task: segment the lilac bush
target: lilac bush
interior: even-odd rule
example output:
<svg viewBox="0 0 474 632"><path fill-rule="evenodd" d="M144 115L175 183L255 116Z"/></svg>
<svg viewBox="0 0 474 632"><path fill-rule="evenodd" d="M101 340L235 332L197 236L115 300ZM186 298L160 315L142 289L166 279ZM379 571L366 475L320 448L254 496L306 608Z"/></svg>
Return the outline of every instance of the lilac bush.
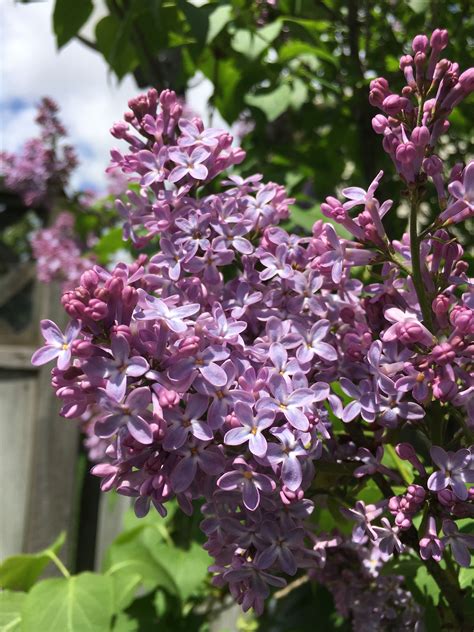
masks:
<svg viewBox="0 0 474 632"><path fill-rule="evenodd" d="M459 520L472 517L474 494L474 386L472 375L474 320L474 295L466 258L452 226L473 216L473 164L451 166L435 151L439 137L448 132L450 112L474 87L474 68L461 72L457 64L439 57L448 42L447 32L437 29L430 37L416 36L412 55L404 55L399 62L407 83L397 95L383 77L371 82L369 102L383 111L372 122L400 177L410 209L409 232L398 240L386 234L383 221L394 202L376 197L384 173L380 172L366 190L350 186L321 205L328 222L317 220L309 236L292 235L283 227L293 202L280 184L223 173L245 159L227 132L205 128L199 117L186 117L174 92L153 90L130 101L123 121L112 126L112 136L127 143L125 152L113 149L111 169L123 172L134 185L118 204L126 238L154 255L140 254L132 264L119 263L110 271L96 266L82 274L79 285L63 294L62 305L80 334L60 351L46 322L47 345L33 357L35 365L59 357L51 377L65 417L89 419L91 436L108 441L102 462L92 469L102 480L102 488L134 498L136 515L143 516L153 507L162 515L173 498L188 515L200 499L214 585L228 587L236 602L261 614L270 591L302 570L328 585L341 612L352 608L355 619L367 611L383 626L403 611L403 625L415 625L421 614L396 575L378 576L378 569L403 554L425 563L452 609L462 618L462 594L452 562L467 567L472 537L458 529ZM434 223L420 228L420 204L433 188L440 209ZM335 505L341 522L329 537L317 523L319 509ZM336 572L346 558L354 560L349 575ZM365 492L378 487L378 501L364 502ZM375 612L367 600L385 601L384 609ZM351 233L351 240L339 237L338 224ZM353 595L344 597L352 582Z"/></svg>

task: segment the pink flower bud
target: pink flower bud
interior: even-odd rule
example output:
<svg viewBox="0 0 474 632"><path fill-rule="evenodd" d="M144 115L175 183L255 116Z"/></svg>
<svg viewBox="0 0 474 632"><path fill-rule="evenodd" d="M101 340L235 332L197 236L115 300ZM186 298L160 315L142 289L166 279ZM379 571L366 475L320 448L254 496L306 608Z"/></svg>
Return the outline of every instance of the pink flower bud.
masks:
<svg viewBox="0 0 474 632"><path fill-rule="evenodd" d="M380 114L377 114L372 120L372 126L374 130L377 134L383 134L386 129L388 126L388 121L386 117Z"/></svg>
<svg viewBox="0 0 474 632"><path fill-rule="evenodd" d="M413 64L413 59L411 55L405 55L400 58L400 62L399 64L400 70L404 71L405 69Z"/></svg>
<svg viewBox="0 0 474 632"><path fill-rule="evenodd" d="M420 34L416 36L415 37L412 42L412 48L415 53L420 52L426 52L426 50L428 46L428 39L426 35Z"/></svg>
<svg viewBox="0 0 474 632"><path fill-rule="evenodd" d="M459 80L459 84L461 85L463 92L467 95L471 93L474 89L474 68L469 68L460 75Z"/></svg>
<svg viewBox="0 0 474 632"><path fill-rule="evenodd" d="M408 100L404 97L394 94L388 96L383 100L382 107L388 114L393 115L397 114L403 110L408 104Z"/></svg>
<svg viewBox="0 0 474 632"><path fill-rule="evenodd" d="M431 357L433 361L440 365L448 364L453 361L456 356L456 354L448 342L444 342L437 345L433 348L431 353Z"/></svg>
<svg viewBox="0 0 474 632"><path fill-rule="evenodd" d="M430 133L429 129L425 126L421 126L419 127L415 127L412 132L411 136L411 140L416 146L420 147L424 147L429 144L430 138Z"/></svg>
<svg viewBox="0 0 474 632"><path fill-rule="evenodd" d="M431 176L431 177L442 173L443 168L443 164L440 158L435 155L433 155L424 159L423 164L423 168L427 175Z"/></svg>
<svg viewBox="0 0 474 632"><path fill-rule="evenodd" d="M409 164L413 162L416 157L417 153L415 145L411 142L406 143L402 143L397 147L396 152L396 159L403 164Z"/></svg>
<svg viewBox="0 0 474 632"><path fill-rule="evenodd" d="M430 45L432 49L439 52L448 46L449 40L448 31L444 29L435 29L432 34L430 40Z"/></svg>
<svg viewBox="0 0 474 632"><path fill-rule="evenodd" d="M433 301L432 304L432 308L434 312L438 317L445 315L448 311L451 303L450 298L443 294L439 294Z"/></svg>
<svg viewBox="0 0 474 632"><path fill-rule="evenodd" d="M437 497L439 502L443 505L447 507L450 507L457 502L457 498L454 493L450 490L448 489L444 489L437 493Z"/></svg>

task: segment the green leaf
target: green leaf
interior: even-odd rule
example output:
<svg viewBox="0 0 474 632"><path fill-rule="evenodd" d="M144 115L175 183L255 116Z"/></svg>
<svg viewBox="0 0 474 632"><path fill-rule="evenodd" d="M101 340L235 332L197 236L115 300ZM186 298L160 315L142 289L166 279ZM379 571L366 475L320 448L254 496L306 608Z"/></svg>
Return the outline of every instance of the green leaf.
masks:
<svg viewBox="0 0 474 632"><path fill-rule="evenodd" d="M461 568L459 574L459 581L461 589L470 588L472 591L474 588L474 566L469 568Z"/></svg>
<svg viewBox="0 0 474 632"><path fill-rule="evenodd" d="M21 628L21 612L22 606L26 597L26 593L22 592L14 592L7 590L0 591L0 632L19 632Z"/></svg>
<svg viewBox="0 0 474 632"><path fill-rule="evenodd" d="M119 570L109 574L112 579L113 588L114 608L115 613L125 610L132 602L136 593L136 590L142 580L141 575L134 573L130 573L127 568L121 571Z"/></svg>
<svg viewBox="0 0 474 632"><path fill-rule="evenodd" d="M109 574L122 573L126 573L129 575L139 575L146 591L154 590L158 585L172 595L179 595L179 590L174 581L168 569L164 567L159 560L155 559L150 550L144 543L140 536L123 542L115 541L107 551L105 563L105 568ZM136 533L142 536L143 529Z"/></svg>
<svg viewBox="0 0 474 632"><path fill-rule="evenodd" d="M107 262L111 254L125 247L126 243L123 239L122 227L117 227L108 231L102 236L94 247L94 251L97 255L99 259L99 262L103 264Z"/></svg>
<svg viewBox="0 0 474 632"><path fill-rule="evenodd" d="M281 62L287 62L293 59L305 56L309 56L324 61L328 62L336 66L338 65L337 61L331 53L319 47L314 46L306 42L290 40L288 42L281 46L278 52L278 57Z"/></svg>
<svg viewBox="0 0 474 632"><path fill-rule="evenodd" d="M308 97L308 89L305 83L300 78L295 78L292 82L292 90L290 103L294 110L299 110L303 104L307 101Z"/></svg>
<svg viewBox="0 0 474 632"><path fill-rule="evenodd" d="M408 0L407 5L412 9L414 13L419 14L423 13L429 8L429 4L430 4L429 0Z"/></svg>
<svg viewBox="0 0 474 632"><path fill-rule="evenodd" d="M49 632L103 632L109 629L114 610L113 603L113 587L111 578L101 575L87 572L67 579L47 579L34 586L25 599L22 610L23 632L38 632L43 630Z"/></svg>
<svg viewBox="0 0 474 632"><path fill-rule="evenodd" d="M248 95L244 98L246 103L259 109L264 113L270 122L275 120L288 109L291 102L292 94L291 88L287 84L283 84L271 92L263 94L253 95Z"/></svg>
<svg viewBox="0 0 474 632"><path fill-rule="evenodd" d="M175 548L165 544L153 545L152 541L148 540L151 544L150 551L154 558L165 568L172 578L178 589L179 596L184 604L191 596L201 593L204 587L204 581L208 573L207 568L211 562L207 552L199 545L194 541L188 549ZM148 535L152 535L147 533L145 536L145 542Z"/></svg>
<svg viewBox="0 0 474 632"><path fill-rule="evenodd" d="M38 578L51 561L51 552L57 554L63 545L65 540L65 534L63 531L51 546L44 550L34 554L26 554L16 555L8 558L0 565L0 587L3 589L20 590L28 591L34 584Z"/></svg>
<svg viewBox="0 0 474 632"><path fill-rule="evenodd" d="M139 62L136 50L130 40L130 23L126 20L122 21L112 15L108 15L98 22L95 31L97 47L103 55L119 79L135 69Z"/></svg>
<svg viewBox="0 0 474 632"><path fill-rule="evenodd" d="M435 606L439 604L440 591L439 587L434 579L429 573L426 567L420 564L419 566L414 580L416 585L424 596L432 600L432 601Z"/></svg>
<svg viewBox="0 0 474 632"><path fill-rule="evenodd" d="M111 632L139 632L139 622L125 613L121 612L117 616Z"/></svg>
<svg viewBox="0 0 474 632"><path fill-rule="evenodd" d="M276 21L268 25L255 31L250 31L246 29L237 29L234 34L231 41L231 45L233 49L250 59L255 59L265 51L280 33L282 26L281 21Z"/></svg>
<svg viewBox="0 0 474 632"><path fill-rule="evenodd" d="M217 7L209 16L209 25L206 40L206 44L210 44L217 36L231 19L232 17L232 6L229 4L225 4Z"/></svg>
<svg viewBox="0 0 474 632"><path fill-rule="evenodd" d="M89 18L93 10L93 4L91 0L56 0L53 16L53 29L56 36L57 44L58 48L60 48L70 41L79 31Z"/></svg>

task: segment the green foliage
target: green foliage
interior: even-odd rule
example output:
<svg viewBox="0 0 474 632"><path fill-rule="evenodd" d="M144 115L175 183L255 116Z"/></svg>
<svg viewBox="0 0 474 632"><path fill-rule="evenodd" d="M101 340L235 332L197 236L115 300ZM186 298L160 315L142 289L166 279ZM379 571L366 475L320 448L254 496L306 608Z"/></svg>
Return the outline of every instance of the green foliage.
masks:
<svg viewBox="0 0 474 632"><path fill-rule="evenodd" d="M65 534L61 533L54 543L49 547L35 554L27 554L17 555L7 558L0 566L0 587L4 589L28 591L32 587L48 565L51 563L52 554L57 555L64 543L65 539Z"/></svg>
<svg viewBox="0 0 474 632"><path fill-rule="evenodd" d="M93 5L92 0L82 0L74 2L70 0L56 0L53 16L53 26L57 41L58 48L60 48L69 42L80 30L87 21L93 10Z"/></svg>
<svg viewBox="0 0 474 632"><path fill-rule="evenodd" d="M83 629L92 632L102 632L109 629L114 611L113 588L112 578L92 573L83 573L69 578L57 578L44 580L33 587L25 599L21 610L22 620L22 627L25 631L42 630L50 632L78 632Z"/></svg>
<svg viewBox="0 0 474 632"><path fill-rule="evenodd" d="M0 594L0 631L46 632L135 632L163 624L163 629L204 631L204 624L208 613L203 607L198 615L194 609L195 605L202 604L208 595L207 568L211 561L196 539L196 521L187 517L187 530L182 524L173 504L165 521L154 512L142 520L136 519L131 511L127 516L124 529L107 551L102 573L86 572L71 576L55 556L64 542L63 533L52 546L36 554L15 556L7 559L0 568L1 585L4 590ZM52 561L62 573L64 577L39 580L40 575Z"/></svg>

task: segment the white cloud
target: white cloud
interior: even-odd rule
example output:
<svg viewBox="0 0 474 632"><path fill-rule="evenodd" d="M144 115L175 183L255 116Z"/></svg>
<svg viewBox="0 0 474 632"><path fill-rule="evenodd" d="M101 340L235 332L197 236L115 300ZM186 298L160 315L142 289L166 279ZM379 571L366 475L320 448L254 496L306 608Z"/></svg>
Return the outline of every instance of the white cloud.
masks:
<svg viewBox="0 0 474 632"><path fill-rule="evenodd" d="M77 147L81 163L73 180L74 187L92 185L101 190L104 185L104 171L108 163L110 148L121 144L108 134L112 123L120 119L127 106L127 101L139 91L132 77L128 76L119 84L109 71L102 57L77 41L72 41L59 52L56 48L51 19L53 2L41 2L29 4L16 3L12 0L0 0L3 26L1 35L1 80L0 114L2 121L2 144L5 149L14 151L28 138L37 133L34 121L35 105L42 96L50 96L60 104L62 119L66 126L73 144ZM210 93L210 83L206 80L195 82L196 87L189 92L188 99L191 107L206 119L207 115L205 104ZM93 17L94 23L101 11L99 7ZM214 125L224 126L217 116ZM22 104L22 108L6 107L16 104Z"/></svg>

